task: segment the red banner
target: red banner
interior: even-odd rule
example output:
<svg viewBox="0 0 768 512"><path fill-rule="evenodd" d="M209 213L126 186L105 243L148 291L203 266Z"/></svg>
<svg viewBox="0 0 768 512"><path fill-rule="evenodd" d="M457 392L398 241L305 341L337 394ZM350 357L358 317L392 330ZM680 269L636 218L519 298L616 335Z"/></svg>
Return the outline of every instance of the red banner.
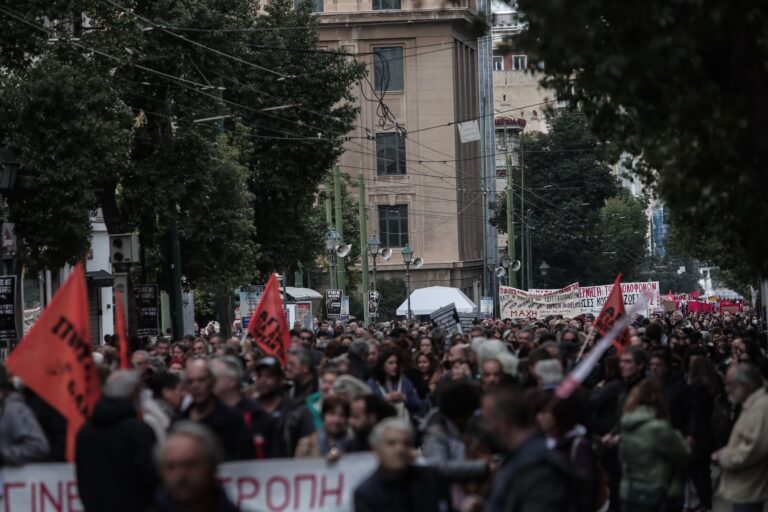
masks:
<svg viewBox="0 0 768 512"><path fill-rule="evenodd" d="M594 329L600 336L604 336L611 328L615 323L617 319L625 315L625 308L623 300L623 295L620 284L622 275L620 273L616 278L614 285L606 300L605 304L600 312L593 325ZM613 340L613 344L619 354L620 354L629 341L628 332L625 328L618 337Z"/></svg>
<svg viewBox="0 0 768 512"><path fill-rule="evenodd" d="M265 288L259 303L249 323L248 331L258 347L267 354L276 357L283 366L286 360L287 351L290 345L290 334L284 312L276 275L273 272Z"/></svg>
<svg viewBox="0 0 768 512"><path fill-rule="evenodd" d="M67 460L74 460L76 434L91 413L100 395L100 388L96 368L92 358L87 296L84 269L79 263L29 332L11 354L7 361L8 370L22 379L25 384L66 418L68 422Z"/></svg>
<svg viewBox="0 0 768 512"><path fill-rule="evenodd" d="M120 361L119 369L131 369L130 352L129 341L127 337L127 332L125 322L123 295L121 291L115 291L115 331L114 335L117 339L117 343Z"/></svg>

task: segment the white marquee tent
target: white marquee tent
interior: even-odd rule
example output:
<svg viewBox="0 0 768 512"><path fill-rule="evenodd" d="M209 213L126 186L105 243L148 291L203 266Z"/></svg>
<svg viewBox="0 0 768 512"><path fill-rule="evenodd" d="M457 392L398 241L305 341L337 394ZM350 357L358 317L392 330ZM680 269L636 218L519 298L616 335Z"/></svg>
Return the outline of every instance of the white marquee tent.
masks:
<svg viewBox="0 0 768 512"><path fill-rule="evenodd" d="M459 289L450 287L435 286L414 290L411 294L411 309L412 315L428 315L440 308L454 303L458 313L478 313L478 306ZM397 316L406 316L407 312L408 303L407 298L398 308L396 312Z"/></svg>

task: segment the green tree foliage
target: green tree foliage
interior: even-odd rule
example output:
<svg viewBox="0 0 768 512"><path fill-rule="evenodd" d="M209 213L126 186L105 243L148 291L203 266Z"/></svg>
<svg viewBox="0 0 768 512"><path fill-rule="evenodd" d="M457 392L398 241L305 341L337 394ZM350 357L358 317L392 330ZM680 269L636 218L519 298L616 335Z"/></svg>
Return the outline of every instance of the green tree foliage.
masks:
<svg viewBox="0 0 768 512"><path fill-rule="evenodd" d="M389 321L396 319L396 309L407 299L407 289L405 281L400 278L392 278L377 281L377 289L381 295L379 306L379 314L378 321Z"/></svg>
<svg viewBox="0 0 768 512"><path fill-rule="evenodd" d="M143 249L142 278L168 284L168 233L173 218L178 226L183 271L192 287L203 287L218 297L237 284L254 280L259 272L294 269L298 262L311 263L324 233L310 222L317 189L340 152L343 139L357 113L350 88L365 70L339 53L317 51L317 22L308 4L294 10L291 0L271 0L260 13L258 4L243 0L182 3L166 0L77 0L69 2L15 1L4 3L0 25L0 143L11 146L21 163L19 189L10 200L29 263L52 269L83 258L88 247L90 212L101 206L110 233L139 231ZM277 30L282 26L307 27L303 30ZM220 117L204 123L201 118Z"/></svg>
<svg viewBox="0 0 768 512"><path fill-rule="evenodd" d="M763 99L768 82L766 23L768 8L764 3L740 0L729 2L672 2L661 0L630 0L619 2L588 0L566 6L559 0L519 0L518 7L525 14L528 27L516 42L528 51L532 63L542 63L542 86L556 90L559 98L590 115L596 135L634 156L634 170L656 184L659 194L671 210L673 219L706 241L698 249L709 254L712 263L731 268L735 260L743 262L750 277L768 276L768 238L755 235L754 227L768 224L765 194L768 187L767 103ZM726 250L708 250L712 241Z"/></svg>
<svg viewBox="0 0 768 512"><path fill-rule="evenodd" d="M549 132L524 135L523 145L524 169L524 189L521 190L521 168L514 169L516 245L519 256L521 228L520 216L521 192L525 198L525 210L531 209L534 286L542 284L538 274L538 267L544 260L551 266L545 284L549 286L560 286L577 281L583 284L600 284L611 282L619 270L631 275L646 248L643 235L635 231L645 231L642 203L621 193L609 165L608 153L590 131L586 117L575 113L564 113L551 116ZM501 193L492 222L500 231L506 232L506 193Z"/></svg>

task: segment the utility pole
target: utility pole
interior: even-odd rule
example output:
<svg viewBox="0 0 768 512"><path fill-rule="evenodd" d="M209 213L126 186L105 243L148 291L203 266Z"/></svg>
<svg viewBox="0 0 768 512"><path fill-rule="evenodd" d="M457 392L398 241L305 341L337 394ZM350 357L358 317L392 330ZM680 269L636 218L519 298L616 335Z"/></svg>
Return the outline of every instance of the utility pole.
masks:
<svg viewBox="0 0 768 512"><path fill-rule="evenodd" d="M181 266L180 248L178 236L177 223L177 206L173 203L170 222L169 236L172 276L170 299L171 299L171 314L173 341L179 341L183 336L183 313L181 279L182 275Z"/></svg>
<svg viewBox="0 0 768 512"><path fill-rule="evenodd" d="M368 298L369 282L368 267L367 223L365 187L363 174L359 172L358 179L358 185L360 236L361 266L362 276L362 298L364 317L364 324L368 327L370 320L369 315Z"/></svg>
<svg viewBox="0 0 768 512"><path fill-rule="evenodd" d="M507 270L508 274L508 282L511 287L517 287L516 276L516 272L512 269L516 256L516 248L514 222L514 195L513 190L514 184L511 161L507 150L507 159L506 163L507 169L507 183L506 194L507 204L506 215L508 244L508 254L510 261L510 266Z"/></svg>
<svg viewBox="0 0 768 512"><path fill-rule="evenodd" d="M342 206L341 177L339 164L334 167L333 177L334 183L335 216L336 230L340 239L343 240L343 225ZM344 258L340 258L337 265L337 279L338 287L344 295L345 283L345 269Z"/></svg>
<svg viewBox="0 0 768 512"><path fill-rule="evenodd" d="M524 137L522 133L520 135L520 163L521 181L520 188L521 204L520 208L521 228L521 261L522 265L521 280L521 288L526 289L530 288L530 282L528 282L528 287L526 287L526 271L525 271L527 262L526 241L526 235L525 237L527 227L523 225L526 221L525 202L524 192L525 190L525 183L524 179L525 175L524 160Z"/></svg>

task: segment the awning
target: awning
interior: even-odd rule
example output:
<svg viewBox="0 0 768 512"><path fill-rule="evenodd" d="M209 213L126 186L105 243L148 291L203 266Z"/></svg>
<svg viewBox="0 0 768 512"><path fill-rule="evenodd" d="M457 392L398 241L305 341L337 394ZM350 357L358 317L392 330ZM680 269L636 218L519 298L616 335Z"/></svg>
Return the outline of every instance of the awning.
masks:
<svg viewBox="0 0 768 512"><path fill-rule="evenodd" d="M93 271L86 272L86 280L88 285L90 286L99 288L110 287L114 285L114 277L108 272L104 270L99 270Z"/></svg>
<svg viewBox="0 0 768 512"><path fill-rule="evenodd" d="M319 300L323 298L322 294L314 290L307 288L293 287L287 286L285 290L289 300L300 301L304 301Z"/></svg>
<svg viewBox="0 0 768 512"><path fill-rule="evenodd" d="M415 290L411 294L411 311L413 315L428 315L441 308L450 304L454 304L458 313L478 313L478 306L470 299L458 288L435 286ZM407 298L396 311L398 316L402 316L406 315L408 303Z"/></svg>

